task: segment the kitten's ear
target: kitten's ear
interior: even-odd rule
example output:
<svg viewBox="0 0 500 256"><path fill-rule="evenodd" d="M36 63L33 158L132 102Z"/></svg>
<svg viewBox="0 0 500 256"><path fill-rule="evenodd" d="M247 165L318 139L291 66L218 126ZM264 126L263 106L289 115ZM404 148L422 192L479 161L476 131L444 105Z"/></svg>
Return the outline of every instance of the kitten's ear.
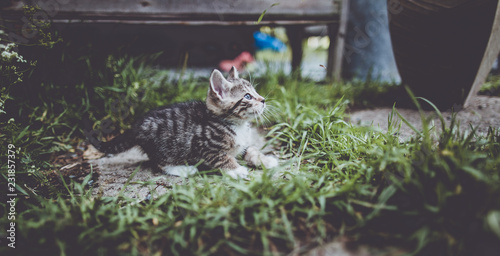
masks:
<svg viewBox="0 0 500 256"><path fill-rule="evenodd" d="M238 72L235 67L236 66L232 66L231 71L230 69L228 79L232 79L239 78L239 76Z"/></svg>
<svg viewBox="0 0 500 256"><path fill-rule="evenodd" d="M221 72L215 69L212 73L210 77L210 90L211 92L216 94L220 99L223 99L229 90L230 86L230 84L224 77Z"/></svg>

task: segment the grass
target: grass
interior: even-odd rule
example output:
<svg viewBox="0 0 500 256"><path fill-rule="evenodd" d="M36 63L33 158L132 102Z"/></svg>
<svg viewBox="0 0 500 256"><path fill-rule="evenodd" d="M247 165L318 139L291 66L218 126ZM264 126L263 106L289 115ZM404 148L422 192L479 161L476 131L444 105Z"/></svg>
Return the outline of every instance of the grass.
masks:
<svg viewBox="0 0 500 256"><path fill-rule="evenodd" d="M500 96L500 75L496 74L498 75L490 75L487 79L485 83L481 88L479 92L479 94L483 95L492 96Z"/></svg>
<svg viewBox="0 0 500 256"><path fill-rule="evenodd" d="M396 108L388 119L390 129L384 132L372 127L358 127L346 121L345 109L360 106L370 106L372 95L383 95L387 89L374 82L320 84L280 73L268 73L252 80L259 84L257 90L270 99L271 111L265 123L269 139L284 158L285 166L276 170L264 170L263 174L249 181L235 181L221 176L201 174L191 178L184 185L174 185L163 195L152 193L152 198L140 201L122 195L112 198L91 195L90 175L82 182L64 183L65 189L44 193L36 188L36 183L48 183L43 173L57 169L50 164L51 152L72 150L84 137L81 113L86 113L91 127L97 129L109 121L112 125L102 136L118 133L128 128L131 122L146 111L159 105L205 97L208 79L187 77L178 81L172 80L169 73L147 65L143 58L126 58L108 57L104 68L92 71L92 76L102 82L73 81L74 87L47 79L36 91L28 84L19 85L6 108L7 113L0 137L2 144L11 143L20 148L17 179L18 196L16 223L17 254L76 255L285 255L291 252L300 253L338 237L346 237L359 243L379 246L395 245L414 255L488 255L488 250L497 250L500 237L500 130L492 128L484 138L472 133L460 134L453 120L448 127L443 123L440 129L430 129L427 124L417 137L403 143L396 137L400 124ZM7 225L8 205L2 199L0 207L5 214L0 219L3 228ZM2 173L5 178L7 168L3 164ZM0 251L9 252L9 248L0 247ZM7 152L2 151L2 158L6 158ZM419 104L429 104L422 99ZM25 90L36 92L28 95ZM424 116L422 123L429 123ZM74 92L67 93L69 86Z"/></svg>

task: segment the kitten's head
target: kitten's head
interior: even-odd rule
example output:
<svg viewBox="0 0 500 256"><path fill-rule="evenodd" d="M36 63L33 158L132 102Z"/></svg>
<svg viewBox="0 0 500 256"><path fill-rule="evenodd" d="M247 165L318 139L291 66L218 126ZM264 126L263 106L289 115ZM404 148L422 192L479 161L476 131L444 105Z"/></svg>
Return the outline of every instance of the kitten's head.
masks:
<svg viewBox="0 0 500 256"><path fill-rule="evenodd" d="M265 108L265 99L257 93L251 83L239 77L236 68L232 67L226 80L221 72L217 70L213 71L210 77L210 86L208 90L206 103L209 110L217 116L222 116L228 120L237 121L242 121L254 118L262 114Z"/></svg>

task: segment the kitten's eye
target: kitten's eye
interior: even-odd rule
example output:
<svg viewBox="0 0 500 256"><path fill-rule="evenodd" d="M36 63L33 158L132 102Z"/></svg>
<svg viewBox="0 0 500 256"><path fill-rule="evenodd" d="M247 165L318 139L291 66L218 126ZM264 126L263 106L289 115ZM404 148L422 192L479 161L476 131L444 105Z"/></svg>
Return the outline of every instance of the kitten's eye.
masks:
<svg viewBox="0 0 500 256"><path fill-rule="evenodd" d="M250 94L246 93L248 94L245 94L244 98L248 100L254 99L253 98Z"/></svg>

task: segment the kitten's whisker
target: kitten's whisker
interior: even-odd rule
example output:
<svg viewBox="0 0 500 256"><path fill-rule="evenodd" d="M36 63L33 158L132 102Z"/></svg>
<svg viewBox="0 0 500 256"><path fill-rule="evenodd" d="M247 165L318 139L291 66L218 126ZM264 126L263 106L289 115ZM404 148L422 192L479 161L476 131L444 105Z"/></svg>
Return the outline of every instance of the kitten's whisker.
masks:
<svg viewBox="0 0 500 256"><path fill-rule="evenodd" d="M251 74L250 71L247 71L247 72L249 76L250 83L253 84L254 82Z"/></svg>
<svg viewBox="0 0 500 256"><path fill-rule="evenodd" d="M268 117L268 113L269 109L267 108L269 107L267 104L266 106L263 110L261 114L259 116L259 120L261 123L263 127L267 127L269 123L270 124L271 123Z"/></svg>
<svg viewBox="0 0 500 256"><path fill-rule="evenodd" d="M265 116L265 114L262 114L260 118L262 125L262 126L267 128L267 124L268 122Z"/></svg>
<svg viewBox="0 0 500 256"><path fill-rule="evenodd" d="M275 118L279 116L279 112L277 108L273 105L268 105L266 108L266 114L270 116L265 116L268 117L275 117Z"/></svg>
<svg viewBox="0 0 500 256"><path fill-rule="evenodd" d="M266 113L265 108L263 112L260 116L260 120L261 118L262 125L266 127Z"/></svg>
<svg viewBox="0 0 500 256"><path fill-rule="evenodd" d="M259 126L262 126L263 125L261 117L263 115L256 112L258 111L254 110L253 110L255 115L257 116L257 122Z"/></svg>
<svg viewBox="0 0 500 256"><path fill-rule="evenodd" d="M277 116L275 115L274 115L270 112L266 112L266 113L265 117L268 123L271 124L273 123L273 118L271 118Z"/></svg>
<svg viewBox="0 0 500 256"><path fill-rule="evenodd" d="M266 100L268 97L270 100L274 99L271 97L270 99L269 96L274 90L273 88L272 90L271 90L267 92L266 93Z"/></svg>

